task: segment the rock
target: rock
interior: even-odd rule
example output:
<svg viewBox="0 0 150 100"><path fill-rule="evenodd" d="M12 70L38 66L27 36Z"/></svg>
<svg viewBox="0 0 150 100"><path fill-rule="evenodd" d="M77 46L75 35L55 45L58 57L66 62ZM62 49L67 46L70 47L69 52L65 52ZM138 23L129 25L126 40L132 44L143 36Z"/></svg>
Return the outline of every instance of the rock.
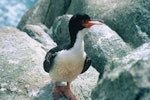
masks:
<svg viewBox="0 0 150 100"><path fill-rule="evenodd" d="M21 100L21 98L25 100L30 100L36 96L41 86L42 88L44 85L49 83L49 81L48 77L45 73L42 67L42 65L44 58L45 52L41 47L42 45L37 42L29 37L26 33L20 31L15 28L10 27L6 27L1 29L0 30L1 37L0 38L0 82L0 99L3 100L13 100L11 99L17 100L20 98Z"/></svg>
<svg viewBox="0 0 150 100"><path fill-rule="evenodd" d="M150 19L150 15L148 5L150 4L149 1L139 0L134 1L128 0L120 1L118 0L118 2L114 2L114 4L104 13L103 14L102 19L104 19L107 24L113 29L122 37L124 41L128 43L134 48L135 48L141 45L146 42L148 42L150 41L149 38L150 34L149 30L150 24L149 26ZM106 7L104 7L98 9L103 9L108 6L104 6ZM107 4L107 2L104 3Z"/></svg>
<svg viewBox="0 0 150 100"><path fill-rule="evenodd" d="M31 37L40 43L44 45L43 48L47 51L51 49L52 47L56 46L56 42L55 44L52 39L50 37L46 32L48 32L48 30L46 26L39 24L41 25L33 25L27 24L23 30L24 31Z"/></svg>
<svg viewBox="0 0 150 100"><path fill-rule="evenodd" d="M39 23L44 23L48 28L52 25L55 18L61 15L66 14L85 13L89 14L92 18L97 19L103 19L108 26L110 27L119 34L124 41L128 43L131 47L135 48L141 45L146 42L150 41L149 37L150 37L149 27L150 27L149 22L150 24L149 1L138 0L134 1L128 0L121 1L119 0L115 1L111 0L112 1L100 0L102 1L92 0L87 2L87 0L66 0L57 1L51 0L44 0L46 1L39 0L37 4L25 14L20 23L18 26L19 29L21 29L28 23L32 24ZM75 6L78 5L78 7Z"/></svg>
<svg viewBox="0 0 150 100"><path fill-rule="evenodd" d="M89 14L92 18L97 19L103 19L105 23L120 35L123 40L129 44L130 44L131 47L135 48L141 45L146 42L148 42L150 41L149 37L150 37L149 27L150 27L150 13L149 7L150 3L149 1L139 0L134 1L130 0L122 0L124 1L116 0L118 1L110 0L102 0L98 1L96 0L92 0L87 2L87 0L78 0L74 1L72 0L72 1L68 10L67 13L75 14L77 11L81 13L82 12ZM76 5L79 5L77 8Z"/></svg>
<svg viewBox="0 0 150 100"><path fill-rule="evenodd" d="M114 100L149 100L150 98L149 93L150 95L150 74L149 76L150 64L150 43L145 43L145 44L133 51L126 56L121 59L116 64L117 67L115 69L108 73L105 73L103 78L99 81L97 87L93 90L92 95L92 99L95 100L100 100L98 99L105 100L111 99Z"/></svg>
<svg viewBox="0 0 150 100"><path fill-rule="evenodd" d="M28 10L22 18L20 22L17 27L21 30L25 27L26 24L34 24L41 23L45 24L49 29L53 23L54 19L58 16L64 14L67 10L70 4L70 0L63 0L59 1L53 0L40 0L29 10Z"/></svg>
<svg viewBox="0 0 150 100"><path fill-rule="evenodd" d="M104 25L96 25L91 27L90 30L85 37L85 49L87 53L91 58L92 59L92 63L93 67L97 69L103 76L104 71L109 71L113 69L113 68L106 67L106 65L111 65L113 60L118 59L128 54L131 49L132 48L128 47L126 43L121 39L117 33L107 26L108 25L102 24Z"/></svg>
<svg viewBox="0 0 150 100"><path fill-rule="evenodd" d="M52 89L52 85L51 80L49 76L43 69L43 63L46 52L43 48L44 46L27 35L27 33L18 30L18 29L10 27L0 28L0 35L1 33L0 42L0 93L0 99L3 100L21 100L19 99L26 100L53 100ZM96 83L98 79L99 74L95 69L91 67L87 72L81 75L75 80L72 82L71 87L74 93L78 96L79 100L91 100L91 97L90 97L92 89L96 86ZM31 25L29 25L28 30L32 29L30 30L36 34L43 32L39 26ZM51 48L55 46L56 45L51 45ZM62 100L64 100L63 97ZM34 29L36 28L37 30Z"/></svg>
<svg viewBox="0 0 150 100"><path fill-rule="evenodd" d="M52 33L51 36L53 39L57 44L58 45L62 45L70 42L70 37L68 28L68 24L70 19L72 15L65 15L57 17L55 21L54 22L52 29Z"/></svg>

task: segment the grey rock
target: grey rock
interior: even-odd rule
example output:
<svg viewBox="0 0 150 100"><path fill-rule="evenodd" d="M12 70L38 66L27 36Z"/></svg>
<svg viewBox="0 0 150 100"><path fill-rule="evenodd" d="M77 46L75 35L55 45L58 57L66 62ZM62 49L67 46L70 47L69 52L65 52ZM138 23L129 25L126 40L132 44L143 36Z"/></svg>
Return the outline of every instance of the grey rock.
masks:
<svg viewBox="0 0 150 100"><path fill-rule="evenodd" d="M39 0L32 8L25 13L17 27L21 30L25 27L26 24L34 24L41 23L45 24L49 29L53 23L54 19L58 16L63 14L66 13L67 10L70 4L71 0L63 0L59 1L53 0Z"/></svg>
<svg viewBox="0 0 150 100"><path fill-rule="evenodd" d="M23 30L25 32L31 37L40 43L43 44L43 48L47 51L53 47L56 46L56 42L55 44L54 42L51 38L47 33L48 31L47 27L41 24L39 25L33 25L27 24Z"/></svg>
<svg viewBox="0 0 150 100"><path fill-rule="evenodd" d="M52 85L51 80L49 76L43 69L43 63L46 52L43 48L44 45L36 41L27 35L27 33L21 31L15 28L10 27L0 28L0 35L1 33L0 42L0 93L0 99L3 100L53 100L52 89ZM90 96L92 91L96 85L98 78L99 74L95 69L91 67L87 72L81 75L75 80L71 83L71 88L74 93L79 99L80 100L91 100ZM39 26L31 25L29 25L28 30L30 27L33 32L37 32L36 34L43 32ZM55 46L56 45L51 45L51 48ZM65 98L61 98L61 100L65 100ZM36 28L37 30L34 29Z"/></svg>
<svg viewBox="0 0 150 100"><path fill-rule="evenodd" d="M45 52L41 47L42 45L31 38L25 33L18 30L18 29L10 27L6 27L1 29L0 30L1 37L0 38L0 82L0 99L3 100L20 100L18 99L31 100L38 93L39 89L49 82L48 77L45 73L42 67L42 62L44 58Z"/></svg>
<svg viewBox="0 0 150 100"><path fill-rule="evenodd" d="M134 1L130 0L122 0L124 1L116 0L117 1L111 0L107 1L105 0L101 0L99 1L95 0L91 0L87 2L87 0L64 0L58 1L52 0L48 0L42 1L44 0L39 0L36 5L31 8L24 16L20 22L18 26L19 29L22 29L27 23L32 24L41 23L45 24L49 29L57 17L66 14L85 13L86 13L92 17L94 19L100 19L104 20L104 22L121 36L121 38L133 48L135 48L145 43L150 41L149 36L150 38L150 31L149 33L150 24L149 26L150 21L149 4L150 6L149 0L146 1L142 0L138 0Z"/></svg>
<svg viewBox="0 0 150 100"><path fill-rule="evenodd" d="M99 81L97 87L93 90L92 95L92 99L95 100L100 100L98 99L105 100L111 99L114 100L149 100L150 98L149 96L150 92L150 83L149 79L150 61L149 63L150 57L150 43L145 43L145 44L133 51L126 56L121 59L116 64L117 67L115 69L108 73L105 73L103 78Z"/></svg>
<svg viewBox="0 0 150 100"><path fill-rule="evenodd" d="M52 29L52 33L51 36L53 39L57 44L58 45L62 45L70 42L70 37L68 28L68 24L70 19L72 15L65 15L57 17L55 21L54 22Z"/></svg>
<svg viewBox="0 0 150 100"><path fill-rule="evenodd" d="M118 59L128 54L131 49L119 36L117 33L107 26L108 25L102 24L104 25L96 25L91 27L90 30L85 37L85 49L87 53L92 59L92 63L93 67L97 69L100 73L102 78L104 71L110 71L114 68L112 67L106 67L106 65L111 65L113 60Z"/></svg>

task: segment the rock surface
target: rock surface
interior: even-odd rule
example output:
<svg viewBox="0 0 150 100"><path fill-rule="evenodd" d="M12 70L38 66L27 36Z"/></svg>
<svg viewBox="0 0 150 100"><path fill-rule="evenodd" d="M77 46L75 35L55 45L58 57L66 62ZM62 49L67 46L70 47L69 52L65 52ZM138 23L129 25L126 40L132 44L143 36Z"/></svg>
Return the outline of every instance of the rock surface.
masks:
<svg viewBox="0 0 150 100"><path fill-rule="evenodd" d="M27 33L19 31L18 29L10 27L8 27L0 29L1 38L0 36L0 90L0 99L3 100L53 100L52 91L52 85L51 80L49 76L43 69L43 63L46 52L43 48L45 45L38 42L33 39L27 35ZM76 95L77 95L80 100L91 100L91 99L90 95L92 90L96 85L98 78L99 74L95 69L91 67L87 72L79 76L72 84L72 89ZM36 26L32 25L30 25L30 29L34 32L38 31L39 33L45 31L40 28ZM57 45L50 40L48 41L51 42L50 49L55 46ZM41 39L43 38L41 35ZM44 35L43 33L40 34ZM34 29L36 28L37 30Z"/></svg>
<svg viewBox="0 0 150 100"><path fill-rule="evenodd" d="M108 73L105 73L104 77L99 81L97 86L92 93L92 100L99 100L100 97L101 99L102 100L110 100L108 99L117 100L149 100L150 98L150 61L150 43L145 43L145 44L133 51L116 63L117 68Z"/></svg>
<svg viewBox="0 0 150 100"><path fill-rule="evenodd" d="M59 1L53 0L39 0L24 16L17 27L22 31L20 31L15 28L9 28L11 27L0 29L1 38L0 36L0 82L0 99L5 100L19 99L28 100L53 100L52 93L52 86L51 81L48 75L44 72L42 68L42 64L46 51L56 45L53 41L57 42L57 45L61 45L70 41L68 34L68 20L70 19L70 15L65 14L73 14L79 12L87 13L94 19L100 19L104 20L105 24L100 26L95 26L91 27L90 31L86 31L87 35L85 37L85 49L88 55L92 58L93 62L92 65L96 70L91 67L86 73L82 75L72 83L72 89L80 100L150 100L150 62L149 64L150 56L150 11L149 7L150 3L149 0L98 0L63 0ZM51 36L53 39L52 41Z"/></svg>
<svg viewBox="0 0 150 100"><path fill-rule="evenodd" d="M106 24L119 34L119 36L133 48L135 48L145 43L150 41L149 37L150 37L149 27L150 27L149 22L150 24L150 11L149 7L150 3L149 0L145 1L146 0L135 0L137 1L129 0L99 0L101 1L95 0L89 0L91 1L83 0L64 0L58 1L52 0L48 0L42 1L44 0L39 0L39 2L30 10L25 14L21 21L19 25L18 24L19 29L23 29L21 28L25 26L26 23L36 24L34 23L44 23L47 27L51 27L53 23L55 18L61 15L66 14L85 13L89 14L93 19L103 19Z"/></svg>
<svg viewBox="0 0 150 100"><path fill-rule="evenodd" d="M44 45L43 47L46 51L50 50L51 47L56 46L56 42L55 44L54 42L47 33L48 32L48 28L44 25L40 24L39 25L35 25L27 24L23 30L25 32L31 37L35 40Z"/></svg>

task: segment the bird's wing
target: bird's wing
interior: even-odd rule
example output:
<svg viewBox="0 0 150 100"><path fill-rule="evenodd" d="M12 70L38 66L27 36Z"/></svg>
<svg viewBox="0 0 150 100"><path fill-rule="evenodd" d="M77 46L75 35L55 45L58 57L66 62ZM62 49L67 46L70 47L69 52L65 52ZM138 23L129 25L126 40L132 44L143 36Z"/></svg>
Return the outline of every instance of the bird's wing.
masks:
<svg viewBox="0 0 150 100"><path fill-rule="evenodd" d="M47 52L46 57L45 55L45 59L43 63L43 67L46 73L47 72L48 72L48 74L51 69L52 68L54 59L57 54L57 52L60 52L58 51L63 50L59 47L55 47L53 48Z"/></svg>
<svg viewBox="0 0 150 100"><path fill-rule="evenodd" d="M79 74L85 73L83 72L87 71L90 66L92 62L92 61L87 55L86 57L83 69L81 73Z"/></svg>

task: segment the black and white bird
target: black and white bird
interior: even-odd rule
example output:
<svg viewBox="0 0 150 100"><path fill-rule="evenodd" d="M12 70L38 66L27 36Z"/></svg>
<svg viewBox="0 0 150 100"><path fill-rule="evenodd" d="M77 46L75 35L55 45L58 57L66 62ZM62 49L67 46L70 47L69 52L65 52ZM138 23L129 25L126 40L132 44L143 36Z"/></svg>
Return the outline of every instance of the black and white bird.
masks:
<svg viewBox="0 0 150 100"><path fill-rule="evenodd" d="M48 72L51 78L53 83L54 83L53 87L53 91L54 99L57 100L60 98L58 97L64 96L70 100L78 100L76 96L72 93L70 88L70 84L73 80L77 78L77 76L84 72L89 68L91 64L91 60L86 54L84 50L84 37L86 32L84 30L91 27L93 25L98 24L96 25L101 25L102 23L98 21L91 21L90 17L86 14L76 14L72 16L69 22L69 27L70 39L71 41L69 45L62 47L60 47L58 46L52 49L46 54L44 64L43 62L44 69L47 73ZM66 85L62 84L66 82Z"/></svg>

